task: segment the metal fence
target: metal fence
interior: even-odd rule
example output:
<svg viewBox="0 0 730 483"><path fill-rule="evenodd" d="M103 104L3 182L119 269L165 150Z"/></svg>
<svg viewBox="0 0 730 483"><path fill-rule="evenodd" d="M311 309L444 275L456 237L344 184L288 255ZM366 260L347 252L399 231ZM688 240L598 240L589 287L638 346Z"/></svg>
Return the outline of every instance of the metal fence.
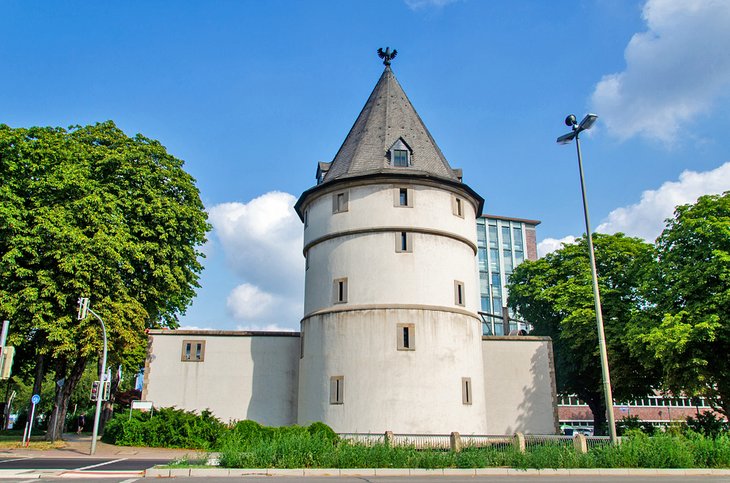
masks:
<svg viewBox="0 0 730 483"><path fill-rule="evenodd" d="M526 448L531 448L550 445L555 446L569 446L573 445L573 436L559 435L525 435L525 444Z"/></svg>
<svg viewBox="0 0 730 483"><path fill-rule="evenodd" d="M611 440L609 436L586 436L586 442L589 450L596 447L605 446L611 445ZM619 445L621 441L621 438L618 438Z"/></svg>
<svg viewBox="0 0 730 483"><path fill-rule="evenodd" d="M514 443L514 436L496 435L461 435L462 447L467 448L484 448L488 447L500 450L504 450L513 447Z"/></svg>

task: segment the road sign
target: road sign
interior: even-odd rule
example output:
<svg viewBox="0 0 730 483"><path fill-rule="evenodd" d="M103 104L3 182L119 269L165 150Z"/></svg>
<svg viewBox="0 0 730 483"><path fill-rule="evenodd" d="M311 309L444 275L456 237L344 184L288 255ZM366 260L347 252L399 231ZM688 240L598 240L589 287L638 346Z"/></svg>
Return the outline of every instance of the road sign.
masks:
<svg viewBox="0 0 730 483"><path fill-rule="evenodd" d="M31 399L31 401L34 405L39 403L41 399L39 395L38 394L34 394Z"/></svg>

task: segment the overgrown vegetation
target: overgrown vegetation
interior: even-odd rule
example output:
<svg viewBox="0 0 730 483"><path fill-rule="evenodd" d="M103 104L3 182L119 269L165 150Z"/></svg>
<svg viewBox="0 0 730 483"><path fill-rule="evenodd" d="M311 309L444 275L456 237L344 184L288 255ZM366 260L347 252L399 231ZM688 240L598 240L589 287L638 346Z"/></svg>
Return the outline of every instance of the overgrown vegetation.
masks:
<svg viewBox="0 0 730 483"><path fill-rule="evenodd" d="M340 439L334 431L323 423L315 423L309 426L267 427L252 421L242 421L228 427L206 411L200 415L169 407L153 414L134 412L132 416L119 414L108 423L103 441L120 445L149 446L197 449L219 452L219 464L224 467L249 468L469 468L492 467L543 468L730 468L730 435L726 432L702 434L685 426L672 428L667 432L650 436L637 429L626 428L623 442L617 446L606 445L593 447L585 454L578 453L571 444L545 444L529 447L524 454L513 447L498 447L464 448L461 452L418 449L412 446L391 446L383 443L367 445ZM624 421L628 426L638 422L630 418Z"/></svg>

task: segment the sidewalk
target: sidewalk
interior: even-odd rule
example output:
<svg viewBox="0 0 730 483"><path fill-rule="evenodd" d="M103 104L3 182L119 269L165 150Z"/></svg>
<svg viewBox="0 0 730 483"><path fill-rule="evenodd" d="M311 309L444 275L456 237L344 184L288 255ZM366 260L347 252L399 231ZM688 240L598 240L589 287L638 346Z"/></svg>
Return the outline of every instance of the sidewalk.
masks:
<svg viewBox="0 0 730 483"><path fill-rule="evenodd" d="M203 457L206 453L199 450L137 447L116 446L97 441L96 451L93 456L89 456L91 441L91 435L77 435L73 433L64 433L62 438L65 444L63 448L43 450L30 448L10 448L0 449L0 456L8 456L6 455L54 458L69 458L73 457L84 458L122 458L145 459L174 459L186 457L193 459L197 456Z"/></svg>

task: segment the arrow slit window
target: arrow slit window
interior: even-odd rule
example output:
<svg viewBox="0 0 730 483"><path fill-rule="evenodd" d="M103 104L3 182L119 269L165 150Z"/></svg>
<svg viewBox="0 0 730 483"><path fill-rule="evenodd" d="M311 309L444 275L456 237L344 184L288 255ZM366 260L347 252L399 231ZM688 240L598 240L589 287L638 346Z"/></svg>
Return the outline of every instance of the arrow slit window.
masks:
<svg viewBox="0 0 730 483"><path fill-rule="evenodd" d="M200 362L204 361L205 349L205 341L201 340L184 340L182 344L182 351L181 360L184 362Z"/></svg>

